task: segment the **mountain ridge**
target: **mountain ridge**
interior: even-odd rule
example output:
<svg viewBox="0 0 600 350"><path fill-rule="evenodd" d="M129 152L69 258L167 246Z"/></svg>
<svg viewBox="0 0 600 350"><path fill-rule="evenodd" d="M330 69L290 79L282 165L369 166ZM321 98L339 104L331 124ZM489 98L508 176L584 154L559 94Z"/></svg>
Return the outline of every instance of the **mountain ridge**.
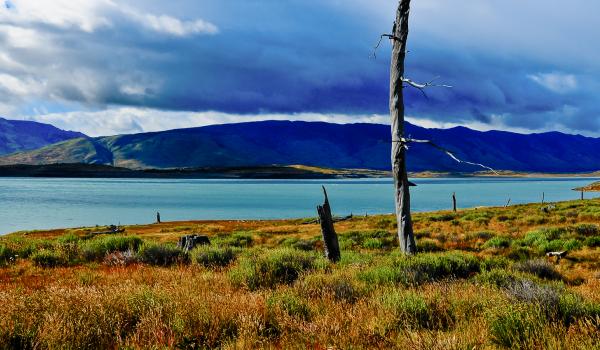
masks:
<svg viewBox="0 0 600 350"><path fill-rule="evenodd" d="M0 157L0 164L40 164L73 163L104 164L133 169L256 166L304 164L308 166L386 170L390 168L390 131L388 125L363 123L347 124L336 124L321 122L282 121L263 121L206 126L162 131L78 139L65 141L36 150L18 153ZM416 139L427 139L455 153L460 159L487 165L495 169L528 172L588 172L600 169L600 139L581 135L571 135L558 132L525 134L494 130L482 132L463 127L444 129L429 129L406 123L405 134ZM458 163L438 150L427 145L413 143L408 150L408 166L410 171L449 171L470 172L483 170L475 166Z"/></svg>
<svg viewBox="0 0 600 350"><path fill-rule="evenodd" d="M17 152L32 150L48 145L75 138L86 137L83 133L71 131L62 130L51 125L32 121L16 120L10 120L0 117L0 156Z"/></svg>

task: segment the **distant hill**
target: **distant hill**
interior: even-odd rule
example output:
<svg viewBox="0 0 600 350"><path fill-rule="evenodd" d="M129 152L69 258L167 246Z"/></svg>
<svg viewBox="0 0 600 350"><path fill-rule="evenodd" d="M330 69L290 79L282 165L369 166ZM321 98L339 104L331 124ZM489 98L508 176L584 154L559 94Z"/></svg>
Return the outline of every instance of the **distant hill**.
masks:
<svg viewBox="0 0 600 350"><path fill-rule="evenodd" d="M390 168L390 126L375 124L335 124L315 122L265 121L258 122L218 125L158 132L71 140L48 146L38 150L14 154L0 159L0 164L33 164L78 163L105 164L135 169L157 168L210 167L228 167L301 164L318 167L386 170ZM433 140L438 144L453 151L462 159L485 164L496 169L529 172L586 172L600 169L600 139L554 132L528 135L497 131L481 132L462 127L447 129L429 129L407 124L405 133L413 138ZM466 172L483 170L477 167L457 163L439 151L427 145L415 144L408 151L408 166L410 171L435 171Z"/></svg>
<svg viewBox="0 0 600 350"><path fill-rule="evenodd" d="M81 133L61 130L51 125L30 121L25 121L9 120L0 118L0 155L10 154L15 152L31 150L62 141L86 136Z"/></svg>

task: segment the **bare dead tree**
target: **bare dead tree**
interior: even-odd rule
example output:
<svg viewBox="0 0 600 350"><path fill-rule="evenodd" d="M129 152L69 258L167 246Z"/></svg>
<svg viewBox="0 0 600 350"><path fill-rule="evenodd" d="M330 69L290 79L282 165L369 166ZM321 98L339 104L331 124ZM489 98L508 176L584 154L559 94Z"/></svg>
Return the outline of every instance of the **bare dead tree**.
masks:
<svg viewBox="0 0 600 350"><path fill-rule="evenodd" d="M396 15L396 20L393 27L392 33L389 37L393 44L390 77L390 106L392 141L392 149L391 158L395 189L395 199L398 233L400 248L405 254L413 254L417 252L411 217L409 184L406 163L406 144L404 140L404 83L405 61L409 26L410 0L400 0Z"/></svg>
<svg viewBox="0 0 600 350"><path fill-rule="evenodd" d="M396 14L396 19L391 33L381 35L373 53L374 58L377 49L380 45L383 38L388 38L392 44L392 54L390 74L390 104L392 147L391 158L395 189L395 203L400 249L406 254L415 254L417 250L413 230L410 203L410 183L408 177L406 163L406 151L410 143L422 143L433 147L443 152L457 162L482 167L497 174L495 170L482 164L465 161L458 158L453 152L438 145L429 140L418 140L404 137L404 117L405 112L404 99L404 87L409 86L418 90L427 98L425 89L432 87L443 87L448 88L452 86L441 84L435 84L436 78L426 83L419 83L405 77L405 61L407 52L407 44L409 29L410 0L400 0Z"/></svg>

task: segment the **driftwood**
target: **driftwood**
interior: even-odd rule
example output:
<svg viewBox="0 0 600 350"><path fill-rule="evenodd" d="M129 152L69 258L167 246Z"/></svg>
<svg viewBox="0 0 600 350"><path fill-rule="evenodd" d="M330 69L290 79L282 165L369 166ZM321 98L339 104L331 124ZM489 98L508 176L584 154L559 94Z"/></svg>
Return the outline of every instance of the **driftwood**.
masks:
<svg viewBox="0 0 600 350"><path fill-rule="evenodd" d="M210 241L208 237L207 236L193 235L188 235L184 236L181 236L177 246L182 249L186 252L193 250L196 246L201 245L209 245Z"/></svg>
<svg viewBox="0 0 600 350"><path fill-rule="evenodd" d="M560 252L550 252L546 253L546 256L551 258L552 257L556 257L556 263L558 264L562 258L565 258L568 252L566 251L562 251Z"/></svg>
<svg viewBox="0 0 600 350"><path fill-rule="evenodd" d="M125 229L118 226L112 225L111 224L108 228L108 230L104 231L91 232L92 235L109 234L123 233L125 230Z"/></svg>
<svg viewBox="0 0 600 350"><path fill-rule="evenodd" d="M326 258L333 262L336 262L340 260L340 252L338 238L334 228L330 205L328 199L327 193L325 188L323 185L324 199L324 204L321 206L317 206L317 210L321 227L324 244L325 254Z"/></svg>
<svg viewBox="0 0 600 350"><path fill-rule="evenodd" d="M350 220L354 218L353 214L350 214L350 215L342 217L336 216L332 217L332 221L335 223ZM309 224L315 224L320 222L319 218L316 218L316 219L308 221L303 222L302 224L306 225Z"/></svg>

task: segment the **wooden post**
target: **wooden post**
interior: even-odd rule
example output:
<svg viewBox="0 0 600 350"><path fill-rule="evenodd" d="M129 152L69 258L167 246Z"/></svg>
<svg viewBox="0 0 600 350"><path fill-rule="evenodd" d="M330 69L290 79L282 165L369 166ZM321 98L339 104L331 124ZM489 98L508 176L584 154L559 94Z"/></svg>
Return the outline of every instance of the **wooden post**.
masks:
<svg viewBox="0 0 600 350"><path fill-rule="evenodd" d="M543 192L542 195L542 204L546 203L545 202L545 192Z"/></svg>
<svg viewBox="0 0 600 350"><path fill-rule="evenodd" d="M581 200L584 200L584 192L582 189L581 194Z"/></svg>
<svg viewBox="0 0 600 350"><path fill-rule="evenodd" d="M508 207L510 205L511 199L510 197L505 205L505 207Z"/></svg>
<svg viewBox="0 0 600 350"><path fill-rule="evenodd" d="M158 211L156 214L156 221L157 223L161 223L161 219L160 214Z"/></svg>
<svg viewBox="0 0 600 350"><path fill-rule="evenodd" d="M456 212L457 212L457 205L455 191L452 196L453 206L453 211Z"/></svg>
<svg viewBox="0 0 600 350"><path fill-rule="evenodd" d="M403 90L404 86L405 61L409 28L410 0L401 0L397 8L396 19L391 35L391 40L393 44L390 74L390 105L392 144L391 158L395 190L395 201L399 243L401 251L407 254L415 254L417 250L414 235L411 216L409 183L406 166L406 142L404 138L404 114L405 110Z"/></svg>
<svg viewBox="0 0 600 350"><path fill-rule="evenodd" d="M335 262L339 261L341 257L340 252L338 238L334 228L333 220L326 190L323 185L324 199L325 197L323 206L317 206L317 210L321 227L323 240L324 241L325 255L331 262Z"/></svg>

